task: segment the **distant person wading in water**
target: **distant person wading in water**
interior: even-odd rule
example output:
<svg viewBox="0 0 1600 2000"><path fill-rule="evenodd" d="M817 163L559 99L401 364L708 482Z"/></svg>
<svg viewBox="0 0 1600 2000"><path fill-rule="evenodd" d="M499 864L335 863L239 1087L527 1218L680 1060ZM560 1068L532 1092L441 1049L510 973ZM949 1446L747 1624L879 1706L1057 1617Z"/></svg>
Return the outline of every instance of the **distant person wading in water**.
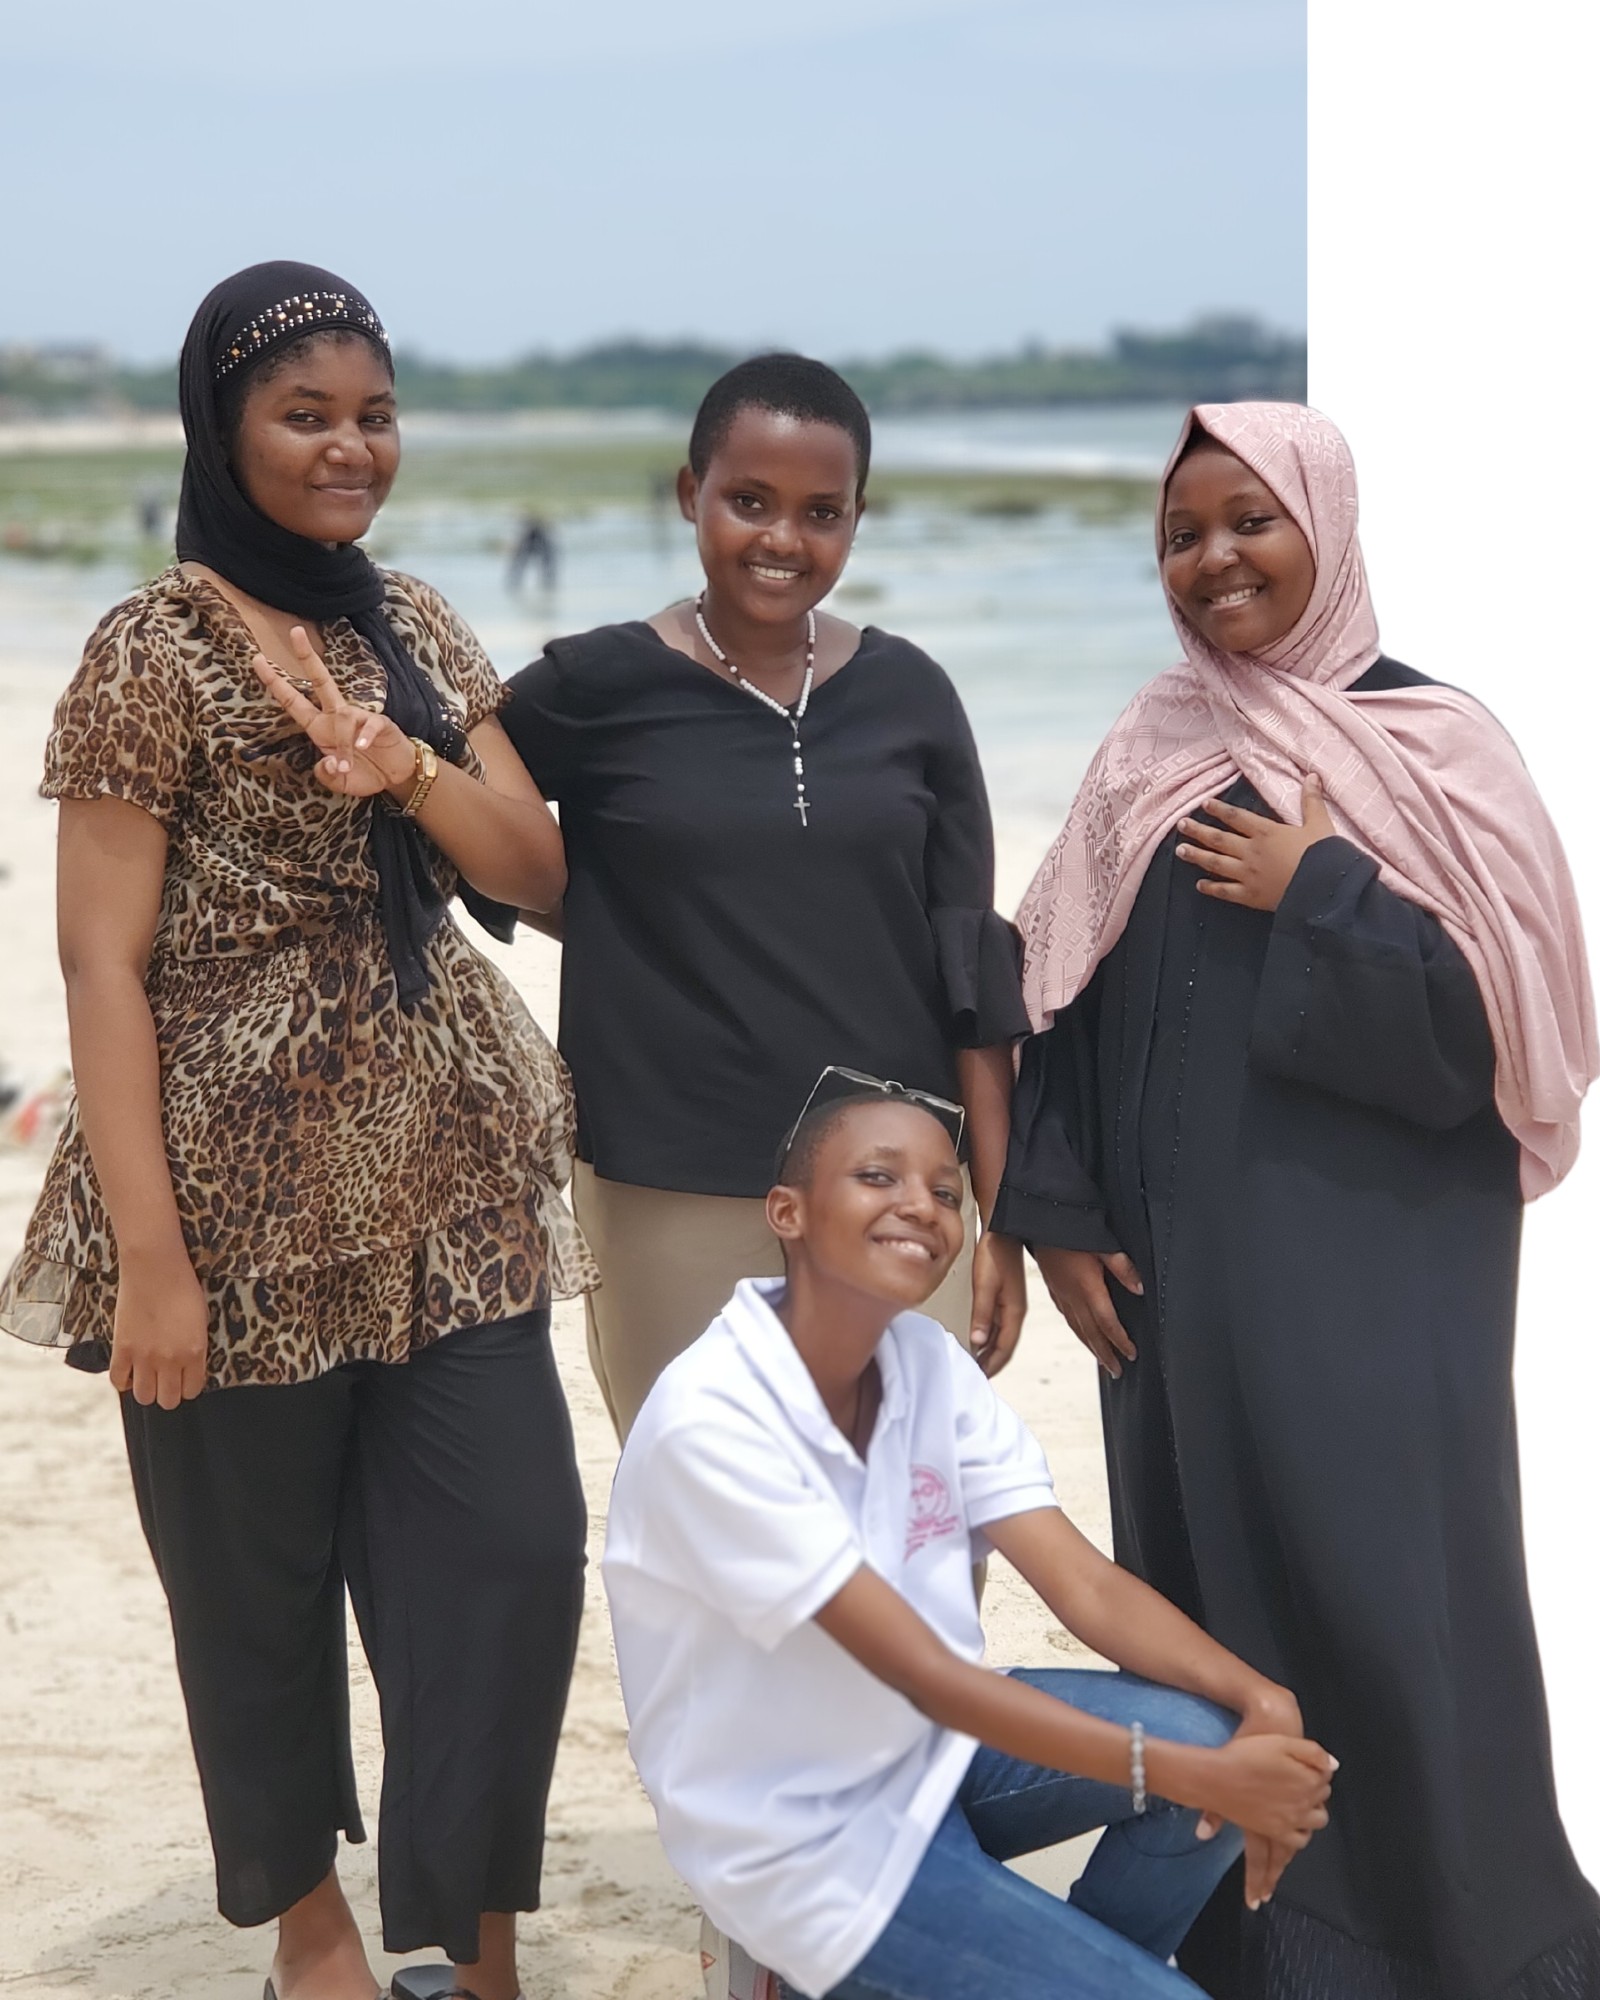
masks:
<svg viewBox="0 0 1600 2000"><path fill-rule="evenodd" d="M78 1096L18 1261L0 1293L0 1325L104 1370L120 1393L135 1497L168 1601L225 1918L245 1927L278 1920L275 2000L371 2000L377 1988L334 1867L338 1837L363 1838L348 1736L344 1603L348 1584L381 1700L386 1757L378 1855L385 1944L396 1953L440 1946L478 2000L515 2000L515 1912L538 1907L546 1798L581 1613L585 1518L565 1404L548 1342L549 1302L593 1281L559 1189L567 1174L572 1108L563 1067L505 981L463 938L445 907L459 882L487 917L557 903L566 881L559 830L494 719L504 690L470 631L425 583L374 568L357 546L390 490L400 455L387 337L361 294L325 270L278 262L239 272L204 300L183 347L179 388L188 448L175 566L106 616L57 710L43 789L61 802L59 905Z"/></svg>
<svg viewBox="0 0 1600 2000"><path fill-rule="evenodd" d="M509 561L507 578L508 588L514 592L520 589L529 566L537 568L542 589L548 592L554 589L557 575L557 555L553 528L539 515L527 515L520 524Z"/></svg>

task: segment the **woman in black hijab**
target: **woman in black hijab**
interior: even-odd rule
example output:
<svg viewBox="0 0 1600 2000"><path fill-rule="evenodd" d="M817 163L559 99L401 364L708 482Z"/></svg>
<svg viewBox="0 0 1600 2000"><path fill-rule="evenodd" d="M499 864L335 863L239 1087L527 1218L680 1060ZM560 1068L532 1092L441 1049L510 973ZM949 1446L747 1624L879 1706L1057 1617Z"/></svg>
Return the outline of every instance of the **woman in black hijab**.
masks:
<svg viewBox="0 0 1600 2000"><path fill-rule="evenodd" d="M18 1261L0 1291L0 1325L110 1374L121 1398L136 1499L168 1601L227 1919L280 1925L269 1996L372 2000L376 1985L333 1867L338 1833L362 1838L349 1749L343 1603L348 1585L381 1698L387 1762L379 1822L384 1943L396 1953L442 1945L454 1967L434 1978L490 2000L515 2000L515 1911L538 1907L544 1809L581 1609L584 1515L567 1415L548 1340L548 1303L594 1282L562 1200L572 1125L566 1072L510 988L458 931L446 907L457 889L491 925L559 899L566 879L559 830L495 718L502 687L470 631L426 584L375 568L357 546L392 485L400 454L387 339L368 302L328 271L280 262L238 273L203 302L182 352L180 391L188 448L174 566L107 615L56 713L43 789L61 800L60 923L78 1094Z"/></svg>

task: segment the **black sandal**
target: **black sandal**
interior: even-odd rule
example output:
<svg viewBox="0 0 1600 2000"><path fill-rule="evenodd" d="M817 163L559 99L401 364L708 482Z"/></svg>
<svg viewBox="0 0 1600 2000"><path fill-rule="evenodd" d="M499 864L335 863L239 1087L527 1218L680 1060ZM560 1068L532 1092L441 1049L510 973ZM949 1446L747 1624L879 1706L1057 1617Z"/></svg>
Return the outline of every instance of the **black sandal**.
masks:
<svg viewBox="0 0 1600 2000"><path fill-rule="evenodd" d="M402 1967L393 1976L389 1990L392 2000L479 2000L479 1996L471 1989L456 1984L453 1965L445 1964ZM524 2000L524 1996L519 1993L518 2000Z"/></svg>

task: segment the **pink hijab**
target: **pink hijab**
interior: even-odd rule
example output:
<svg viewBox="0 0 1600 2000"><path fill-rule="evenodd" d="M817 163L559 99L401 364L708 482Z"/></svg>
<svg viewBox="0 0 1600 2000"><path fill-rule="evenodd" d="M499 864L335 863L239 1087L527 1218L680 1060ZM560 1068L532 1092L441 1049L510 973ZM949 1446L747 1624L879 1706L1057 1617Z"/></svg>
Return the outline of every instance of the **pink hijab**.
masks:
<svg viewBox="0 0 1600 2000"><path fill-rule="evenodd" d="M1561 1180L1577 1156L1580 1102L1600 1063L1578 905L1560 842L1512 741L1472 697L1442 685L1350 692L1381 650L1358 539L1354 462L1341 432L1321 414L1294 404L1243 403L1195 408L1163 477L1157 541L1167 485L1193 429L1202 429L1261 477L1307 538L1317 569L1311 598L1297 627L1259 656L1223 653L1206 642L1168 599L1186 658L1137 693L1095 756L1067 819L1019 910L1027 1007L1037 1029L1073 1000L1122 933L1150 859L1178 819L1244 775L1277 816L1298 824L1304 775L1318 773L1337 829L1378 861L1383 882L1436 917L1469 960L1479 982L1497 1052L1496 1106L1522 1148L1522 1192L1531 1200Z"/></svg>

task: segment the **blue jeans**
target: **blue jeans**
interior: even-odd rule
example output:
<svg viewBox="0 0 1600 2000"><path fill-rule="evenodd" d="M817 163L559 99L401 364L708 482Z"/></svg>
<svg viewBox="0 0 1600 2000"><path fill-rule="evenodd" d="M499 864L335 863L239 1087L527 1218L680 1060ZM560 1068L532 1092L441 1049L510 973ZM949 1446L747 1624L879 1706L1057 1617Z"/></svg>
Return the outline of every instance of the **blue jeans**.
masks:
<svg viewBox="0 0 1600 2000"><path fill-rule="evenodd" d="M1197 1814L1151 1796L1147 1813L1136 1817L1128 1790L1023 1762L980 1746L961 1788L890 1923L854 1971L827 2000L1029 2000L1175 2000L1201 1991L1167 1962L1243 1845L1237 1830L1225 1828L1208 1842L1196 1839ZM1232 1737L1237 1718L1205 1701L1119 1672L1022 1669L1014 1677L1088 1713L1126 1726L1139 1719L1150 1737L1217 1747ZM1000 1865L1097 1827L1107 1829L1065 1902Z"/></svg>

